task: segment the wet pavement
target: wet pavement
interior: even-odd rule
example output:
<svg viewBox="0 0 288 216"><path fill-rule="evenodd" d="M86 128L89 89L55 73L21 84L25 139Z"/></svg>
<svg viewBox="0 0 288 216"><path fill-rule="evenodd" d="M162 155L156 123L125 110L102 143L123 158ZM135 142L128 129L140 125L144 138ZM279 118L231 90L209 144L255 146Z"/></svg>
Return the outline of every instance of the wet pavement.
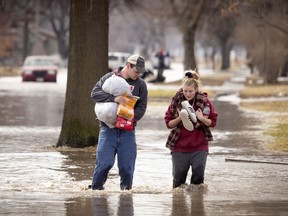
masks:
<svg viewBox="0 0 288 216"><path fill-rule="evenodd" d="M210 142L210 153L207 164L204 188L188 185L172 190L171 158L169 152L164 146L169 132L164 125L163 116L170 101L150 102L146 114L137 127L138 152L133 189L129 191L120 191L117 167L112 168L104 191L96 191L86 190L87 185L90 184L95 161L95 151L76 151L72 149L60 152L50 147L57 142L60 131L64 102L66 77L65 73L59 73L58 83L22 83L20 77L12 77L0 78L0 169L1 173L0 184L0 214L15 215L120 215L208 215L259 215L283 216L288 214L288 161L287 154L267 151L262 144L270 138L263 135L263 130L266 126L268 116L261 116L256 112L249 112L241 110L238 105L239 100L232 90L228 82L222 89L221 96L217 97L213 102L219 114L218 126L212 130L216 141ZM241 88L241 84L237 80L234 84L236 92ZM152 89L158 86L147 85ZM248 163L243 160L253 161Z"/></svg>

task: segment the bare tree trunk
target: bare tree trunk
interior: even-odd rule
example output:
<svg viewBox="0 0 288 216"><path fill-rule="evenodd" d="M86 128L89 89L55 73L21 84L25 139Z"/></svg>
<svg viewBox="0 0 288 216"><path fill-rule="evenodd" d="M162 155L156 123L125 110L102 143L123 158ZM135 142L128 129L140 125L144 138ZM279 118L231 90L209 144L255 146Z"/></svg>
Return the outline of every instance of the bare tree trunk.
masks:
<svg viewBox="0 0 288 216"><path fill-rule="evenodd" d="M28 45L29 37L29 29L28 24L29 26L29 22L26 18L24 21L23 32L23 49L22 56L22 60L23 62L28 54L28 49L29 43Z"/></svg>
<svg viewBox="0 0 288 216"><path fill-rule="evenodd" d="M185 50L184 55L184 69L190 69L195 70L197 66L196 61L194 50L195 38L195 34L196 32L192 29L188 29L182 33L184 34L183 38L183 41Z"/></svg>
<svg viewBox="0 0 288 216"><path fill-rule="evenodd" d="M271 50L270 52L271 44L269 44L269 37L266 26L265 27L264 32L263 37L264 35L263 56L262 67L260 68L263 68L261 73L263 76L263 84L273 84L277 83L277 79L279 74L279 63L277 63L277 62L279 58L277 56L277 61L275 61L275 56L274 58L275 52L274 54Z"/></svg>
<svg viewBox="0 0 288 216"><path fill-rule="evenodd" d="M177 26L183 34L184 47L185 51L184 56L184 69L196 69L196 63L194 50L195 42L195 34L199 24L200 19L205 10L205 4L206 0L189 0L185 1L175 0L170 0L170 4L172 8L172 12L174 17L175 17Z"/></svg>
<svg viewBox="0 0 288 216"><path fill-rule="evenodd" d="M66 20L67 20L66 17L69 16L69 0L49 0L47 6L49 9L49 13L46 15L50 21L51 24L54 32L56 36L58 45L58 49L59 53L63 60L67 58L67 44L66 35L69 27Z"/></svg>
<svg viewBox="0 0 288 216"><path fill-rule="evenodd" d="M65 39L65 36L66 38L64 31L62 34L58 35L57 36L57 40L59 53L62 58L62 59L66 59L67 57L67 43Z"/></svg>
<svg viewBox="0 0 288 216"><path fill-rule="evenodd" d="M271 69L270 73L267 73L264 78L264 84L277 84L278 82L277 77L278 79L279 69L278 71L277 67L271 67L269 66L267 67Z"/></svg>
<svg viewBox="0 0 288 216"><path fill-rule="evenodd" d="M228 42L223 42L221 45L221 53L222 57L221 70L226 70L230 68L230 53L232 48L231 44L227 43Z"/></svg>
<svg viewBox="0 0 288 216"><path fill-rule="evenodd" d="M99 128L98 123L95 119L94 104L90 96L91 91L96 82L102 75L108 71L108 12L109 0L104 0L100 1L94 0L71 0L70 9L70 29L69 46L68 75L66 97L61 131L57 146L67 146L80 148L94 145L97 143Z"/></svg>
<svg viewBox="0 0 288 216"><path fill-rule="evenodd" d="M265 64L266 69L265 73L263 75L263 84L274 84L278 83L278 81L277 79L279 75L280 70L279 69L278 64L274 61L269 61L267 60L267 62L263 62L264 66ZM268 54L267 57L267 59L270 59L270 57L273 58L272 56Z"/></svg>

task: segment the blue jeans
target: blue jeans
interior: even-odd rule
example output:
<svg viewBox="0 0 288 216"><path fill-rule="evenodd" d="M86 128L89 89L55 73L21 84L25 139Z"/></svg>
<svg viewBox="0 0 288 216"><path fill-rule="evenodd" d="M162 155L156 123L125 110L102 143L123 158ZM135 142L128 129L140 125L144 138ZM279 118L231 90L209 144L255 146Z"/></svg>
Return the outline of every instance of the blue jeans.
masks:
<svg viewBox="0 0 288 216"><path fill-rule="evenodd" d="M137 152L135 133L135 131L128 131L122 130L115 128L112 129L106 126L101 126L99 136L96 157L96 163L93 176L92 183L92 189L96 190L100 190L104 189L103 185L105 184L109 170L113 167L115 160L116 153L117 154L118 166L120 178L120 190L127 190L132 188L132 184L134 171Z"/></svg>

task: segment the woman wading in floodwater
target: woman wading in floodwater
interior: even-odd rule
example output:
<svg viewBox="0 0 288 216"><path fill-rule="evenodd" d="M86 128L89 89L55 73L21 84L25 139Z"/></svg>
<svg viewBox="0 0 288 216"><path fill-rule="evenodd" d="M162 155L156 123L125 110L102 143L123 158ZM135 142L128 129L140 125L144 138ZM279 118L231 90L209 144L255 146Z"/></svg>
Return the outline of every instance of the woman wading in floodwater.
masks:
<svg viewBox="0 0 288 216"><path fill-rule="evenodd" d="M171 151L172 159L173 189L185 183L190 166L192 169L192 174L190 184L194 184L198 185L204 183L204 176L208 151L208 141L214 140L209 127L215 127L217 122L218 115L213 105L208 98L207 93L202 93L199 89L200 85L200 81L198 73L189 69L188 71L185 71L185 76L182 81L182 87L173 98L165 114L165 122L168 128L171 129L166 145Z"/></svg>

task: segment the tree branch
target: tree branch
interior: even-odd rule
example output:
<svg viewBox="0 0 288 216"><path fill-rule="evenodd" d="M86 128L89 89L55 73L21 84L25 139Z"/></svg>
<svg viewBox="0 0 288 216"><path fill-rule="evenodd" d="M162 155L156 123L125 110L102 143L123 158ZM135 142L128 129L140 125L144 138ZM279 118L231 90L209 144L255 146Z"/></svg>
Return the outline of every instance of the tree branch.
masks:
<svg viewBox="0 0 288 216"><path fill-rule="evenodd" d="M283 33L287 36L288 36L288 32L287 28L283 28L283 27L276 24L268 20L265 20L265 24L270 27L275 29L278 30Z"/></svg>

